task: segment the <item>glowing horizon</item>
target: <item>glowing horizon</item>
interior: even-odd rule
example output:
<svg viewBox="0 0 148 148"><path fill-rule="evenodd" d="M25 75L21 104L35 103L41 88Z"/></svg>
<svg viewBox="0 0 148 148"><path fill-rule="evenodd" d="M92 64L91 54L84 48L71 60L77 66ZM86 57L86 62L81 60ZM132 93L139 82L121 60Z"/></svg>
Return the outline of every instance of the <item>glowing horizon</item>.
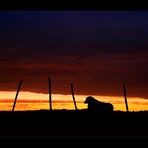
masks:
<svg viewBox="0 0 148 148"><path fill-rule="evenodd" d="M41 93L37 93L26 91L21 91L18 96L17 101L16 110L33 110L38 109L36 110L43 109L49 109L49 105L48 101L49 99L49 95L47 94ZM72 95L68 94L69 95L59 94L52 94L53 108L54 109L74 109ZM101 100L99 101L109 102L113 104L114 106L114 110L117 110L126 111L125 103L124 100L124 96L105 96L93 95L95 98ZM2 107L0 107L0 110L11 110L16 93L15 91L0 91L0 105L4 106ZM132 97L128 97L128 101L129 111L133 111L148 110L148 100L144 99L145 98ZM87 105L83 103L85 99L88 95L77 95L76 93L75 97L77 104L78 109L83 109L87 108ZM9 108L8 106L9 103Z"/></svg>

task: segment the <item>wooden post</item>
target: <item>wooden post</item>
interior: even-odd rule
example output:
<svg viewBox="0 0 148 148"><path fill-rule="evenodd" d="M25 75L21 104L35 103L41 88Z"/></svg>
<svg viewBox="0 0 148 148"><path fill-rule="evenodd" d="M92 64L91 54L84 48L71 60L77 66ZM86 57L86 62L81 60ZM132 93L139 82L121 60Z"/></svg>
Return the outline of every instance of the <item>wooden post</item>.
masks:
<svg viewBox="0 0 148 148"><path fill-rule="evenodd" d="M125 103L127 112L129 112L127 99L126 93L126 89L125 85L123 85L123 89L124 93Z"/></svg>
<svg viewBox="0 0 148 148"><path fill-rule="evenodd" d="M74 94L73 84L71 82L71 91L72 95L75 108L77 111L77 107L75 99Z"/></svg>
<svg viewBox="0 0 148 148"><path fill-rule="evenodd" d="M51 90L51 77L48 77L49 90L49 105L51 111L52 109L52 103Z"/></svg>
<svg viewBox="0 0 148 148"><path fill-rule="evenodd" d="M20 80L20 82L18 86L17 92L15 98L13 106L12 111L14 111L17 99L18 94L20 90L23 80Z"/></svg>

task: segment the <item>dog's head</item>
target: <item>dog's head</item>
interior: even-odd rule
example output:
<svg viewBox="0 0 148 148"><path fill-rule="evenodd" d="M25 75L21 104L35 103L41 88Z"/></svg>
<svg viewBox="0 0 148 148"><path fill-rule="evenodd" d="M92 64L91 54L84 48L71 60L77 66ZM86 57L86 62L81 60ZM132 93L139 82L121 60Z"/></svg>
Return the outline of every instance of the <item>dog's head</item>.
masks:
<svg viewBox="0 0 148 148"><path fill-rule="evenodd" d="M92 102L94 100L96 100L91 96L86 97L86 100L83 102L86 104Z"/></svg>

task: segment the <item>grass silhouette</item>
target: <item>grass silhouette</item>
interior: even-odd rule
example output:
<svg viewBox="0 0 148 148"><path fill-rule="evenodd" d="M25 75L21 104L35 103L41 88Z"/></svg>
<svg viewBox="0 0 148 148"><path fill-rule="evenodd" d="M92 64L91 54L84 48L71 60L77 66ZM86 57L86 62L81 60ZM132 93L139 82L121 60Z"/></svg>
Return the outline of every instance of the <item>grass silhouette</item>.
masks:
<svg viewBox="0 0 148 148"><path fill-rule="evenodd" d="M87 109L77 110L68 110L62 109L64 110L47 110L25 111L1 111L0 114L1 121L0 124L1 129L0 136L0 142L7 141L12 142L16 142L21 141L21 143L24 143L36 140L36 143L41 142L50 144L53 143L57 143L62 144L63 142L68 143L66 142L73 143L79 143L81 142L86 144L89 143L94 144L92 143L100 144L100 141L104 143L108 142L112 143L113 142L125 143L130 141L134 143L142 140L146 143L148 139L148 111L131 112L115 111L108 113L100 113L96 111L88 111Z"/></svg>

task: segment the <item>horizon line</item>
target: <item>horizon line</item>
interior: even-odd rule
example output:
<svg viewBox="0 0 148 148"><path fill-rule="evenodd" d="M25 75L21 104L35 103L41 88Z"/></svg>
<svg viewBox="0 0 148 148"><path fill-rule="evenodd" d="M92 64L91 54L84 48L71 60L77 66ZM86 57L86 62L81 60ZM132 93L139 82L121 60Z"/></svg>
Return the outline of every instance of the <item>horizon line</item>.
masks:
<svg viewBox="0 0 148 148"><path fill-rule="evenodd" d="M106 95L92 94L79 94L75 93L76 96L92 96L96 97L94 96L101 97L123 97L124 99L124 95L115 95L117 96L113 95ZM32 91L21 91L20 90L19 95L23 92L24 93L29 93L36 94L45 95L49 95L49 93L40 92ZM52 95L56 95L59 96L57 95L70 96L68 95L72 96L72 94L70 93L52 93ZM136 96L131 96L128 94L127 98L128 96L128 99L131 98L129 99L134 98L143 99L147 100L148 98ZM16 91L12 90L8 91L9 90L0 90L0 93L15 93L16 95Z"/></svg>

